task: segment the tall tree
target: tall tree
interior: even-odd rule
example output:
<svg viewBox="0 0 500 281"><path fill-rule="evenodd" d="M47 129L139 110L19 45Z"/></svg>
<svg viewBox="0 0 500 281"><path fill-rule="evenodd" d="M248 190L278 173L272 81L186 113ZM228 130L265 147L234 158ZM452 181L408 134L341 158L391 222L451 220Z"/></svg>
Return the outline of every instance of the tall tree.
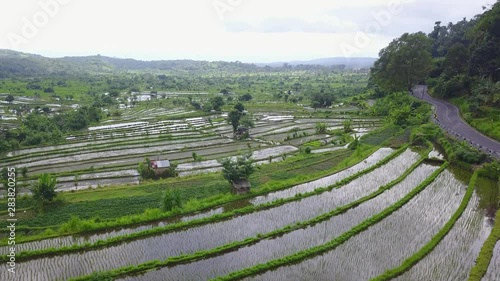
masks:
<svg viewBox="0 0 500 281"><path fill-rule="evenodd" d="M240 124L240 120L242 116L242 113L239 111L235 109L232 109L228 114L228 123L232 125L233 131L235 133L238 128L238 127Z"/></svg>
<svg viewBox="0 0 500 281"><path fill-rule="evenodd" d="M468 50L461 42L456 42L448 51L444 63L444 68L445 74L451 77L455 75L461 74L466 72L467 67L467 63L469 55Z"/></svg>
<svg viewBox="0 0 500 281"><path fill-rule="evenodd" d="M13 95L11 94L10 94L6 96L5 101L9 102L7 103L12 103L14 100L15 99Z"/></svg>
<svg viewBox="0 0 500 281"><path fill-rule="evenodd" d="M497 2L492 8L492 9L485 12L480 18L477 24L470 33L474 38L470 48L469 75L487 78L494 82L500 81L500 2Z"/></svg>
<svg viewBox="0 0 500 281"><path fill-rule="evenodd" d="M244 105L240 102L238 102L234 107L234 109L238 110L239 112L243 112L245 109Z"/></svg>
<svg viewBox="0 0 500 281"><path fill-rule="evenodd" d="M426 78L431 69L432 63L431 49L432 47L432 39L428 38L422 31L418 33L410 34L406 33L391 42L388 47L381 50L379 54L380 58L375 63L371 70L371 75L373 76L375 83L379 85L384 91L399 91L409 89L416 83Z"/></svg>
<svg viewBox="0 0 500 281"><path fill-rule="evenodd" d="M254 161L250 157L250 155L245 155L235 158L237 159L227 158L217 161L222 165L223 169L223 175L226 180L230 183L236 180L246 180L255 171L255 167L252 165Z"/></svg>
<svg viewBox="0 0 500 281"><path fill-rule="evenodd" d="M225 103L222 97L221 96L217 96L212 98L211 97L210 103L211 101L212 108L216 111L220 111L222 107Z"/></svg>

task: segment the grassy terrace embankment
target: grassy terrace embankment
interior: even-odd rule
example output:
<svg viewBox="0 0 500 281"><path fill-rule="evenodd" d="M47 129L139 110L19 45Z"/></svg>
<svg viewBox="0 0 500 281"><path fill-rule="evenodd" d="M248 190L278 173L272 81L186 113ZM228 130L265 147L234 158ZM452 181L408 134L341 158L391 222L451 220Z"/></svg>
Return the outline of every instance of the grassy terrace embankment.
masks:
<svg viewBox="0 0 500 281"><path fill-rule="evenodd" d="M483 245L480 252L475 265L471 270L469 276L468 281L481 281L487 272L488 271L488 267L493 256L493 251L497 243L500 243L500 196L499 194L498 209L495 218L495 223L493 229ZM500 187L500 178L497 183Z"/></svg>
<svg viewBox="0 0 500 281"><path fill-rule="evenodd" d="M163 227L156 227L151 229L110 238L106 240L97 242L58 248L50 248L27 252L22 252L17 255L17 260L24 260L36 257L73 252L77 251L95 249L110 246L137 239L194 227L198 226L230 219L235 216L239 216L276 207L308 197L338 188L382 166L406 150L405 146L371 167L361 171L334 184L327 187L315 189L314 191L301 194L297 196L280 199L260 205L253 205L233 210L225 213L213 215L214 216L194 220L167 225Z"/></svg>
<svg viewBox="0 0 500 281"><path fill-rule="evenodd" d="M240 248L254 244L265 239L270 239L281 236L288 233L314 225L329 219L335 216L340 215L378 196L401 182L421 164L424 162L425 158L421 158L403 173L400 177L381 187L376 191L359 199L309 220L290 225L280 229L254 237L250 237L241 241L236 241L213 249L200 251L193 254L188 254L169 258L163 261L156 260L133 266L125 267L105 272L101 272L88 276L84 276L73 279L78 281L89 280L95 280L95 278L115 278L126 275L134 274L157 268L193 262L199 260L223 254L231 251L235 251Z"/></svg>
<svg viewBox="0 0 500 281"><path fill-rule="evenodd" d="M322 155L301 155L294 157L288 157L284 162L270 164L272 169L265 169L269 172L255 174L250 179L254 187L251 193L244 196L230 195L227 183L219 174L208 174L179 179L169 179L159 182L145 184L138 187L125 186L67 193L62 194L63 201L68 204L33 218L43 221L48 227L53 228L59 227L59 229L46 231L32 236L23 237L21 241L32 241L46 238L79 233L88 233L102 230L160 220L181 215L190 214L206 210L232 202L250 198L289 187L299 183L307 182L344 169L360 162L376 150L376 147L366 147L352 154L348 151L339 151ZM163 188L171 184L175 185L182 194L183 200L188 201L181 210L176 210L172 212L151 211L140 214L146 209L158 207ZM99 202L107 202L109 207L116 206L116 211L106 213L115 216L98 222L92 218L86 221L78 220L78 224L69 225L65 223L72 215L83 215L89 212L99 212ZM139 205L141 210L133 210L130 205L125 204L128 198L136 200L146 198L145 204ZM29 206L30 202L27 198L25 201L19 199L20 203ZM122 217L123 212L129 212L130 216ZM32 224L32 227L39 229L40 225ZM307 176L303 174L304 169L308 171Z"/></svg>

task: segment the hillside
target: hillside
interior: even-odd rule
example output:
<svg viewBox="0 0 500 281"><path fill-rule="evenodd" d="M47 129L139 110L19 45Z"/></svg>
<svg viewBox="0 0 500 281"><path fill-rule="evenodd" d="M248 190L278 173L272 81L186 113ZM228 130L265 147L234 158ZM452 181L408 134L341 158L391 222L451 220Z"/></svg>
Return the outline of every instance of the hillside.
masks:
<svg viewBox="0 0 500 281"><path fill-rule="evenodd" d="M22 76L26 77L35 76L47 76L51 75L60 76L90 73L109 73L133 71L171 72L187 72L197 74L215 72L213 71L231 73L265 71L279 71L285 63L258 64L242 63L238 61L234 62L217 61L211 62L207 61L185 60L167 60L145 61L128 58L117 58L98 55L94 56L51 58L45 57L38 55L18 52L10 50L0 50L0 78L5 78L17 76ZM348 68L369 68L373 63L374 59L368 58L329 58L307 61L293 61L288 63L300 69L320 68L338 66L344 66Z"/></svg>

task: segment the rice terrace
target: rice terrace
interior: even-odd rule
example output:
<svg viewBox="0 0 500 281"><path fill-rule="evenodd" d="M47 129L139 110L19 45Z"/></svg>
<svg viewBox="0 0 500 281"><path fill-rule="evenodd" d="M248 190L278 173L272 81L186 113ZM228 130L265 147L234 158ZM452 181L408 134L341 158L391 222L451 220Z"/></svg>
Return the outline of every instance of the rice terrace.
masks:
<svg viewBox="0 0 500 281"><path fill-rule="evenodd" d="M272 63L252 63L216 60L134 60L101 55L52 57L0 48L0 206L0 221L0 280L39 281L64 280L174 280L266 280L419 281L441 280L500 281L500 61L500 2L486 6L475 17L446 25L436 22L429 32L406 33L392 40L374 59L359 57ZM220 13L244 8L233 3Z"/></svg>

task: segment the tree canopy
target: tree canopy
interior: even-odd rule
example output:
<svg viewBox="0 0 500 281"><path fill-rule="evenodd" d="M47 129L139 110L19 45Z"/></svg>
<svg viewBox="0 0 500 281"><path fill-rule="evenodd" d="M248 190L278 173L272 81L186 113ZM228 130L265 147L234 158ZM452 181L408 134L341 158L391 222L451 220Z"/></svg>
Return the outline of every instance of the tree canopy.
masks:
<svg viewBox="0 0 500 281"><path fill-rule="evenodd" d="M225 103L223 98L221 96L217 96L212 98L211 97L210 102L212 106L212 109L216 111L220 111L222 107Z"/></svg>
<svg viewBox="0 0 500 281"><path fill-rule="evenodd" d="M239 111L235 109L232 109L228 114L228 123L231 124L232 128L233 128L233 132L236 132L240 124L241 117L244 115Z"/></svg>
<svg viewBox="0 0 500 281"><path fill-rule="evenodd" d="M12 103L14 100L14 96L12 94L8 94L5 98L5 101L9 102L7 103Z"/></svg>
<svg viewBox="0 0 500 281"><path fill-rule="evenodd" d="M411 88L416 83L425 79L431 69L432 58L431 53L433 41L422 32L410 34L406 33L394 40L385 48L380 51L379 58L375 63L371 70L371 75L377 85L387 92L406 90Z"/></svg>
<svg viewBox="0 0 500 281"><path fill-rule="evenodd" d="M245 155L235 158L237 159L227 158L218 161L222 165L223 169L223 177L230 183L236 180L246 180L251 174L255 172L255 167L252 165L253 161L250 157L250 155Z"/></svg>

